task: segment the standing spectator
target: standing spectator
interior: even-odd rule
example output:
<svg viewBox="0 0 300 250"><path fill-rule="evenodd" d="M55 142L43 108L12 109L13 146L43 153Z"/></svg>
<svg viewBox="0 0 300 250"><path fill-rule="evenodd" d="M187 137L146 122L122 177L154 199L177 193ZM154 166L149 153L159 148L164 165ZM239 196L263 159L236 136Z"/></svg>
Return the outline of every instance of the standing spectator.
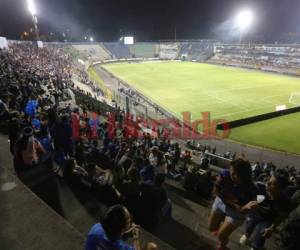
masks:
<svg viewBox="0 0 300 250"><path fill-rule="evenodd" d="M73 155L72 140L72 130L71 126L68 121L68 117L66 115L62 115L64 116L59 117L58 121L54 126L53 130L53 134L54 144L56 152L59 156L59 160L58 163L61 164L64 162L60 162L67 156L71 156Z"/></svg>
<svg viewBox="0 0 300 250"><path fill-rule="evenodd" d="M71 115L72 132L72 139L74 140L78 140L80 136L80 120L79 111L77 107L76 110L75 108Z"/></svg>
<svg viewBox="0 0 300 250"><path fill-rule="evenodd" d="M220 250L225 249L231 234L236 228L242 224L245 218L245 213L257 205L256 202L251 202L256 195L256 190L252 181L252 170L249 162L242 159L238 159L232 162L231 161L230 171L226 170L221 173L216 183L215 190L216 196L208 222L209 230L216 233L218 237L219 243L218 249Z"/></svg>

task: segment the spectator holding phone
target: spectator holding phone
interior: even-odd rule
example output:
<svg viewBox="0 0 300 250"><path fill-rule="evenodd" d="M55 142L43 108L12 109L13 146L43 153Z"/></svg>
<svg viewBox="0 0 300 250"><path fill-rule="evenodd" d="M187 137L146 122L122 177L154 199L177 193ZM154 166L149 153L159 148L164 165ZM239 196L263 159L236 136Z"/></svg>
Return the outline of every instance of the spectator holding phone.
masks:
<svg viewBox="0 0 300 250"><path fill-rule="evenodd" d="M287 216L290 210L291 204L289 198L285 195L285 191L288 185L288 173L279 170L272 175L267 182L265 186L262 187L261 194L257 196L257 208L250 212L247 217L246 230L245 234L241 237L240 242L242 245L246 243L256 228L251 245L253 250L263 249L264 245L266 239L271 237L276 228Z"/></svg>
<svg viewBox="0 0 300 250"><path fill-rule="evenodd" d="M93 226L88 234L86 244L86 250L98 250L96 249L107 250L111 249L118 250L140 250L139 226L135 225L132 221L131 215L125 207L120 205L116 205L109 208L106 212L104 216L100 221L100 223L98 223ZM144 249L147 250L158 250L157 246L153 243L148 243ZM133 237L133 246L131 246L121 239L129 236Z"/></svg>

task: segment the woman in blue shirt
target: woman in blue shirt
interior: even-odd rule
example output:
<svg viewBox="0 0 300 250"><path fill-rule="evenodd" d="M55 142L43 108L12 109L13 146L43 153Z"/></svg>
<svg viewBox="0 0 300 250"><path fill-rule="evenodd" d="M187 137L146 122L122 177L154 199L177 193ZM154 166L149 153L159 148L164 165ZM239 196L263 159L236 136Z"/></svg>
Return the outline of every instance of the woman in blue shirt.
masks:
<svg viewBox="0 0 300 250"><path fill-rule="evenodd" d="M249 162L242 159L238 159L231 162L230 170L226 170L221 173L215 185L215 192L216 196L209 219L208 225L210 231L215 232L218 237L219 245L217 249L221 250L224 249L229 249L226 247L230 235L236 228L242 224L245 218L245 213L250 210L252 206L256 206L256 202L252 202L256 196L257 191L252 181L252 170Z"/></svg>

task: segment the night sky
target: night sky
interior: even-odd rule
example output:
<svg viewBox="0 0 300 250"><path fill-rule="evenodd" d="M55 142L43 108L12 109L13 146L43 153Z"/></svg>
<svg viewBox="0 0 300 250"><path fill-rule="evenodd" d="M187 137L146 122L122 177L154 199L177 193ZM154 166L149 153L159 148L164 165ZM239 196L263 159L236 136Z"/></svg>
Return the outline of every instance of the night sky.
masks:
<svg viewBox="0 0 300 250"><path fill-rule="evenodd" d="M178 39L207 38L225 39L230 33L231 19L240 8L248 7L254 10L256 22L249 32L248 37L253 38L267 37L275 40L279 35L292 32L300 33L300 0L227 0L35 0L37 7L41 34L48 34L52 32L66 32L70 40L77 41L83 40L84 35L93 36L98 41L115 41L121 36L132 35L139 41L174 39L175 26ZM5 36L11 39L18 39L22 31L28 31L31 26L31 18L26 7L26 0L0 0L0 36Z"/></svg>

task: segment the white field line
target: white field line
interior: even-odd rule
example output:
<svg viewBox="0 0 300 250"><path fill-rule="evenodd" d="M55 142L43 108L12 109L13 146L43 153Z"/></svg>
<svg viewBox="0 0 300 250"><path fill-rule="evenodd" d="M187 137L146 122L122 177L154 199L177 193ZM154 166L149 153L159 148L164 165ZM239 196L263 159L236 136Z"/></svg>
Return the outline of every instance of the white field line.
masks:
<svg viewBox="0 0 300 250"><path fill-rule="evenodd" d="M228 89L222 90L216 90L213 92L218 93L222 93L230 91L241 90L245 90L252 89L261 88L270 87L278 85L284 85L281 83L274 83L276 84L263 85L257 86L241 87L233 87Z"/></svg>
<svg viewBox="0 0 300 250"><path fill-rule="evenodd" d="M252 112L264 109L268 106L265 106L261 108L251 109L247 110L249 111L240 111L229 113L224 114L215 116L213 116L214 120L216 117L217 119L220 118L226 118L227 116L231 116L235 114L238 114L248 112ZM269 103L268 107L269 106L273 107L274 105L272 104L271 106Z"/></svg>
<svg viewBox="0 0 300 250"><path fill-rule="evenodd" d="M239 109L242 108L245 110L243 111L249 111L249 109L245 107L243 107L240 105L235 104L229 101L224 100L216 96L209 94L206 92L204 92L204 94L212 98L219 100L221 102L229 104L232 106L235 106L239 108Z"/></svg>
<svg viewBox="0 0 300 250"><path fill-rule="evenodd" d="M281 83L276 83L267 85L254 86L244 87L236 88L232 88L228 89L228 91L231 90L245 90L252 89L261 88L270 87L278 85L284 85Z"/></svg>
<svg viewBox="0 0 300 250"><path fill-rule="evenodd" d="M267 100L265 99L281 96L286 96L286 94L280 94L282 95L277 95L269 96L263 99L260 100L264 102L268 104L267 105L263 107L259 108L251 109L249 109L249 112L252 112L264 109L268 107L268 106L272 107L278 105L278 104ZM240 112L235 112L224 114L223 113L223 117L230 116L236 114L245 113L245 111L238 111ZM221 116L221 115L219 116L215 116L216 118L220 118Z"/></svg>

